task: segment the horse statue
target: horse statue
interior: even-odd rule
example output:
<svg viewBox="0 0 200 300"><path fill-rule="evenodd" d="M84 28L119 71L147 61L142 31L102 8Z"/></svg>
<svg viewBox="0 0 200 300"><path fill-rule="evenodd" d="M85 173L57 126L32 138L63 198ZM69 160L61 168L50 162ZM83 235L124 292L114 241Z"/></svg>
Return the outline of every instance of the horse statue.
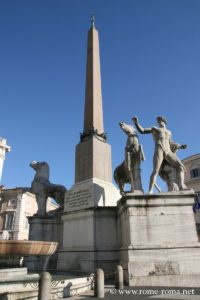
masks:
<svg viewBox="0 0 200 300"><path fill-rule="evenodd" d="M119 125L120 127L128 137L127 136L127 140L125 150L125 159L119 166L118 165L114 171L114 177L115 181L119 188L122 195L125 194L124 187L125 183L130 183L131 187L131 192L143 192L142 184L141 180L140 167L141 161L145 160L143 149L141 144L139 144L138 136L136 131L134 127L130 125L125 124L124 122L120 122Z"/></svg>
<svg viewBox="0 0 200 300"><path fill-rule="evenodd" d="M36 173L32 182L30 192L34 194L35 194L38 207L37 216L41 217L45 216L47 213L46 209L46 205L48 197L50 197L54 199L58 205L62 208L64 204L64 200L66 189L65 187L61 185L53 184L49 181L49 165L45 162L39 162L33 161L30 163L30 167L34 169Z"/></svg>

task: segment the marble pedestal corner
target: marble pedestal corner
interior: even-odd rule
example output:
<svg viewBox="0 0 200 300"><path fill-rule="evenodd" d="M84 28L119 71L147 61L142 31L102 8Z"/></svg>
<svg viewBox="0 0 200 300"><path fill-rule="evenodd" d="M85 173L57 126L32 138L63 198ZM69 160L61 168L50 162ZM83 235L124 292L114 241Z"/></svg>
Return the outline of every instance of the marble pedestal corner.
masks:
<svg viewBox="0 0 200 300"><path fill-rule="evenodd" d="M194 193L190 192L164 193L153 195L142 195L126 194L118 203L118 227L121 228L120 235L120 260L125 272L125 277L126 283L130 286L177 286L181 287L188 286L195 287L199 286L200 274L200 244L198 240L192 207L194 202Z"/></svg>
<svg viewBox="0 0 200 300"><path fill-rule="evenodd" d="M61 210L53 213L52 212L43 217L33 216L34 217L29 217L29 223L30 227L29 234L29 240L53 241L59 243L58 249L62 247L63 239L63 222L61 218L63 211L64 210ZM27 265L29 270L33 271L42 270L46 262L46 257L36 257L32 256L32 257L27 258ZM57 252L51 256L48 263L47 268L54 269L58 268L57 267L57 262L58 256Z"/></svg>
<svg viewBox="0 0 200 300"><path fill-rule="evenodd" d="M115 269L119 259L119 250L117 236L117 224L116 207L95 207L91 208L66 212L63 215L64 228L63 245L62 249L59 250L58 270L70 271L74 271L82 273L94 273L98 267L103 268L105 272Z"/></svg>

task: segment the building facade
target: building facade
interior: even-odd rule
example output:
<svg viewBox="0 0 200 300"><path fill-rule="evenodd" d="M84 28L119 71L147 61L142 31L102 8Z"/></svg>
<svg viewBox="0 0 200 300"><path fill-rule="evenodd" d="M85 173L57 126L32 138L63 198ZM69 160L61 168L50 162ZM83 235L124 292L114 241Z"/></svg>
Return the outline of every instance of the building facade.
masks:
<svg viewBox="0 0 200 300"><path fill-rule="evenodd" d="M37 205L35 195L25 191L21 188L14 188L12 189L2 189L0 196L1 197L0 204L0 232L1 238L6 239L23 240L27 240L29 235L29 226L28 217L33 216L37 211ZM47 211L57 208L57 205L53 204L50 197L47 202Z"/></svg>
<svg viewBox="0 0 200 300"><path fill-rule="evenodd" d="M200 198L200 153L188 157L182 160L186 169L185 178L185 184L186 184L188 188L193 189L198 195L199 200ZM200 241L200 205L198 204L197 204L194 210L195 211L194 215L197 229L199 239Z"/></svg>
<svg viewBox="0 0 200 300"><path fill-rule="evenodd" d="M185 178L185 182L188 188L194 189L194 191L200 194L200 153L198 154L196 154L182 160L186 168Z"/></svg>

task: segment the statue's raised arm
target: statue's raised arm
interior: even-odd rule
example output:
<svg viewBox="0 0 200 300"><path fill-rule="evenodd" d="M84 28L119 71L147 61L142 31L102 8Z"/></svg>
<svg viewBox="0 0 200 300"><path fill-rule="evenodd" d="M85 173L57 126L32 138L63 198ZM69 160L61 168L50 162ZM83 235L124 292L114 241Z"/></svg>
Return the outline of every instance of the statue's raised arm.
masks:
<svg viewBox="0 0 200 300"><path fill-rule="evenodd" d="M186 149L187 147L187 145L185 144L181 144L174 142L171 138L170 141L170 147L171 151L175 153L177 150L182 149Z"/></svg>
<svg viewBox="0 0 200 300"><path fill-rule="evenodd" d="M135 125L137 129L141 134L145 134L152 133L152 127L150 128L143 128L139 123L138 117L134 116L132 119L132 120Z"/></svg>

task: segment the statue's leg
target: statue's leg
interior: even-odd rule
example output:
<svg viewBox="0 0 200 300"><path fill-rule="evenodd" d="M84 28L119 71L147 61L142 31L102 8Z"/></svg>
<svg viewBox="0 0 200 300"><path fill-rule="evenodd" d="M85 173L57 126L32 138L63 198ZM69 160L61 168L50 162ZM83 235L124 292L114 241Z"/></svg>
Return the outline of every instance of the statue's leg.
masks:
<svg viewBox="0 0 200 300"><path fill-rule="evenodd" d="M47 198L45 194L41 193L39 194L36 195L36 196L38 208L37 214L41 217L45 215L46 213L46 206Z"/></svg>
<svg viewBox="0 0 200 300"><path fill-rule="evenodd" d="M128 176L128 180L131 186L131 192L134 192L134 182L133 173L132 160L131 153L128 151L126 151L125 154L125 169L127 170Z"/></svg>
<svg viewBox="0 0 200 300"><path fill-rule="evenodd" d="M141 177L141 175L140 162L138 162L134 164L132 169L133 171L133 179L135 187L135 190L139 190L143 191Z"/></svg>
<svg viewBox="0 0 200 300"><path fill-rule="evenodd" d="M149 194L151 194L153 193L153 189L156 182L156 179L160 169L161 165L163 161L163 151L161 147L160 146L156 146L153 159L153 171L150 177L149 190Z"/></svg>
<svg viewBox="0 0 200 300"><path fill-rule="evenodd" d="M131 188L131 192L134 192L135 188L136 190L134 178L134 173L133 175L134 170L130 170L129 172L130 182Z"/></svg>
<svg viewBox="0 0 200 300"><path fill-rule="evenodd" d="M185 175L184 172L184 168L181 168L179 174L179 181L180 189L183 190L187 190L188 189L184 182Z"/></svg>
<svg viewBox="0 0 200 300"><path fill-rule="evenodd" d="M187 187L184 182L184 166L177 156L173 153L169 153L166 158L168 162L176 168L179 181L179 188L180 190L184 190L188 188Z"/></svg>

